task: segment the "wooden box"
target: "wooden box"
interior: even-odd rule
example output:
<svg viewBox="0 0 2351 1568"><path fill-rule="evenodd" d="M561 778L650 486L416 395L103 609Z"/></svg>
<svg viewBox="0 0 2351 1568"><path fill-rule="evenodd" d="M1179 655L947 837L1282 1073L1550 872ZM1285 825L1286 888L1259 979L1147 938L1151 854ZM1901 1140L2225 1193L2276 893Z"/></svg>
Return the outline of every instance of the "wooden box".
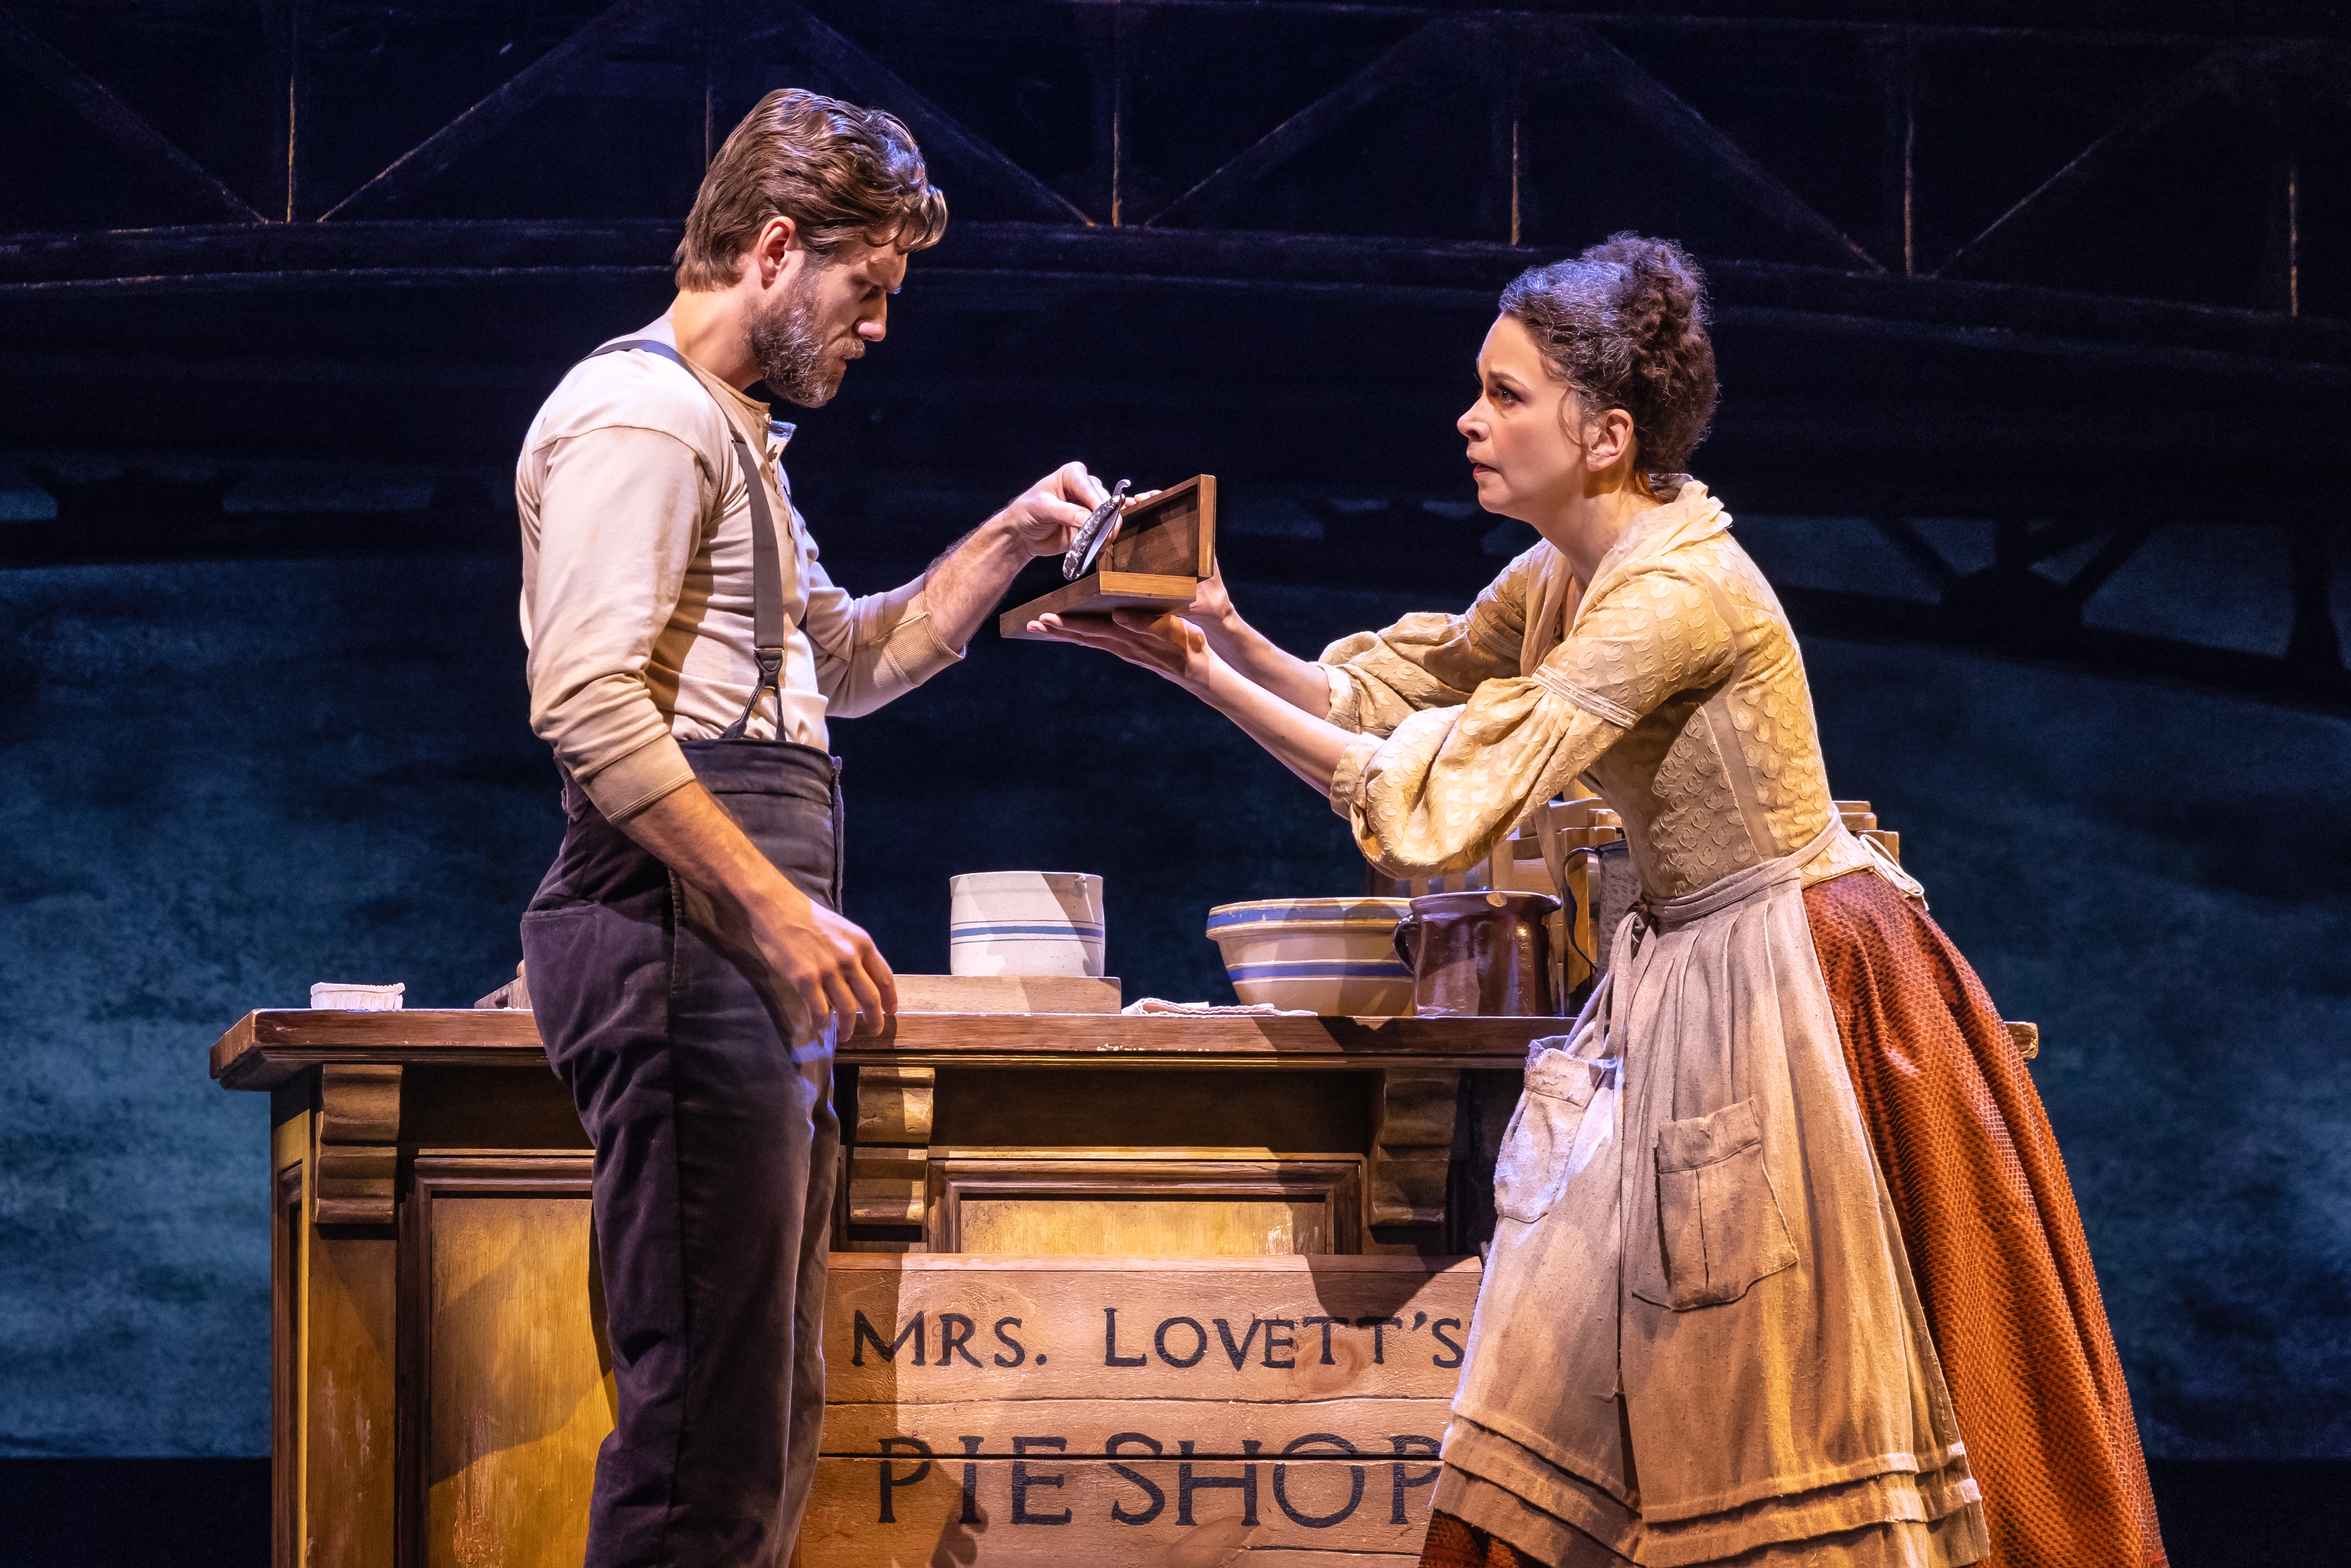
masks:
<svg viewBox="0 0 2351 1568"><path fill-rule="evenodd" d="M1121 608L1170 609L1189 604L1200 580L1214 573L1217 481L1213 475L1200 475L1165 490L1126 512L1115 536L1099 556L1096 570L999 617L999 632L1003 637L1029 639L1028 623L1046 613L1105 615Z"/></svg>

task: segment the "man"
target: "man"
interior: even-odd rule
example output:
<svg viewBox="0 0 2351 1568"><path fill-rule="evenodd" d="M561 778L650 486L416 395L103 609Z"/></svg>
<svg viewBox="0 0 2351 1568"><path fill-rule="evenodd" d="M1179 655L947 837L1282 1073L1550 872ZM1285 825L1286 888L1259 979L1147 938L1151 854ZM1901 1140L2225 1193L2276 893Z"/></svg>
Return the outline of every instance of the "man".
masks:
<svg viewBox="0 0 2351 1568"><path fill-rule="evenodd" d="M905 128L890 116L799 91L770 93L730 135L705 176L676 256L679 293L666 316L574 366L533 422L517 469L532 721L564 773L565 839L523 922L523 946L539 1030L595 1144L594 1218L619 1414L598 1461L587 1564L775 1564L787 1559L813 1472L822 1402L820 1312L839 1133L831 1101L832 1048L841 1030L875 1030L896 1006L892 974L864 932L840 915L836 767L828 755L827 718L869 712L946 667L1029 559L1061 550L1103 490L1075 463L1043 479L900 590L854 601L830 582L789 496L778 456L791 432L746 392L755 382L809 408L829 401L852 361L879 341L909 253L939 240L946 211Z"/></svg>

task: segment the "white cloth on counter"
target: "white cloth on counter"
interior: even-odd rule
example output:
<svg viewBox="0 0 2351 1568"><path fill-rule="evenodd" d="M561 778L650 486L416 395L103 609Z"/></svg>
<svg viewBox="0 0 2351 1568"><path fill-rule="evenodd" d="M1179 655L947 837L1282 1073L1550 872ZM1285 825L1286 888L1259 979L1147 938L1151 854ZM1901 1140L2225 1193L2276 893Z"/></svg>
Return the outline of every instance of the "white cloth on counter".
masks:
<svg viewBox="0 0 2351 1568"><path fill-rule="evenodd" d="M1147 996L1122 1009L1123 1015L1304 1017L1319 1016L1310 1009L1284 1009L1267 1004L1215 1004L1207 1002L1177 1002Z"/></svg>

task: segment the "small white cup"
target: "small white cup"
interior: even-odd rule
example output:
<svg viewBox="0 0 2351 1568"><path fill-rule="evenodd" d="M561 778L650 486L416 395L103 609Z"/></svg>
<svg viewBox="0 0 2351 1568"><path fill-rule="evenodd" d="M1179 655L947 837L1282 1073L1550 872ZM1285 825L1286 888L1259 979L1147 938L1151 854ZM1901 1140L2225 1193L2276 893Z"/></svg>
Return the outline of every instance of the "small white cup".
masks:
<svg viewBox="0 0 2351 1568"><path fill-rule="evenodd" d="M1102 880L1086 873L1003 872L951 876L950 973L956 976L1102 977L1105 974Z"/></svg>

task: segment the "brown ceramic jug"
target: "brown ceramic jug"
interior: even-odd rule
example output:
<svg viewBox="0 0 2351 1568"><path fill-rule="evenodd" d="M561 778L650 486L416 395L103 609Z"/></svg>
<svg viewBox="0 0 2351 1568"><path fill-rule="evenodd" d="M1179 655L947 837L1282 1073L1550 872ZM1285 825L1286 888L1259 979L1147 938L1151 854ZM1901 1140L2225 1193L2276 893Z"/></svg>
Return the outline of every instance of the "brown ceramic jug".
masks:
<svg viewBox="0 0 2351 1568"><path fill-rule="evenodd" d="M1556 897L1531 892L1462 892L1417 896L1395 930L1397 956L1414 970L1416 1012L1421 1016L1550 1016L1555 1012L1549 938L1543 919L1561 906Z"/></svg>

